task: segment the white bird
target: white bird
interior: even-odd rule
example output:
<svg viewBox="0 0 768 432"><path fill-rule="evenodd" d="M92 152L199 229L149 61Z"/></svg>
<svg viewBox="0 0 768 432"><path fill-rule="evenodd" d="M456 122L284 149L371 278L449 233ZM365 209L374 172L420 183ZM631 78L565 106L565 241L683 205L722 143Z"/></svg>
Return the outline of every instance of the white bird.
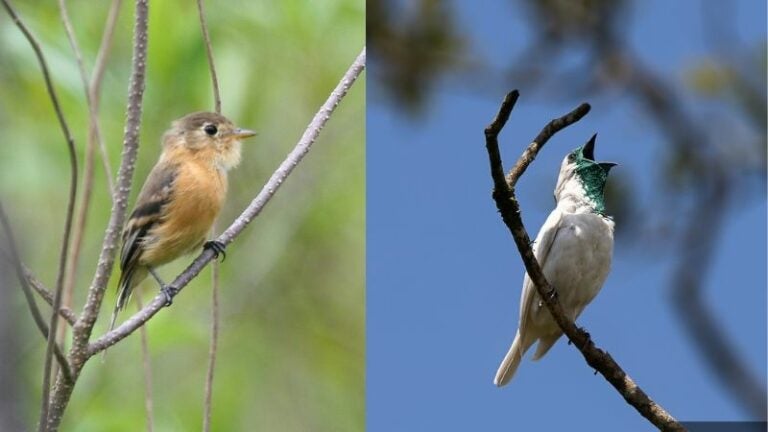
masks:
<svg viewBox="0 0 768 432"><path fill-rule="evenodd" d="M610 170L616 164L608 162L596 162L593 157L596 134L585 145L576 149L566 156L562 163L555 191L556 208L551 212L538 234L533 246L533 251L549 284L554 288L565 312L571 320L575 320L600 291L610 270L613 247L614 222L605 213L603 190ZM498 369L493 383L499 387L508 383L514 375L524 355L534 342L539 342L532 360L537 360L544 356L561 336L562 332L543 302L530 278L526 273L521 294L519 324L513 343Z"/></svg>

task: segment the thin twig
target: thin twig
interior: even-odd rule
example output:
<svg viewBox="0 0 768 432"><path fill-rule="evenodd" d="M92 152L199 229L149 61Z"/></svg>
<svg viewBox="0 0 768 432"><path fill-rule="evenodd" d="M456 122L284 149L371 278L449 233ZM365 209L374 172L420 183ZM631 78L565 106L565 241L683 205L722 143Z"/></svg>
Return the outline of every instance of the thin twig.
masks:
<svg viewBox="0 0 768 432"><path fill-rule="evenodd" d="M26 276L19 254L18 250L8 218L1 203L0 204L0 223L5 233L6 240L9 248L10 260L20 284L35 324L47 340L49 334L47 325L38 307L29 284L29 280ZM67 380L71 380L72 378L68 362L59 344L54 344L54 354L60 367L62 368L64 375Z"/></svg>
<svg viewBox="0 0 768 432"><path fill-rule="evenodd" d="M99 110L102 84L107 61L111 52L112 43L114 39L114 32L121 8L123 0L113 0L110 7L104 29L99 49L96 58L88 90L90 99L97 114ZM113 176L106 146L104 139L98 140L100 153L111 197L114 192Z"/></svg>
<svg viewBox="0 0 768 432"><path fill-rule="evenodd" d="M48 305L52 306L53 302L53 295L32 273L23 263L21 265L24 276L30 285ZM77 317L75 313L69 308L62 305L59 309L60 316L71 326L75 324Z"/></svg>
<svg viewBox="0 0 768 432"><path fill-rule="evenodd" d="M198 13L203 37L205 45L208 62L211 76L216 113L221 113L221 103L220 94L217 75L213 56L211 44L204 13L203 0L197 0Z"/></svg>
<svg viewBox="0 0 768 432"><path fill-rule="evenodd" d="M67 261L77 188L77 160L74 142L59 104L58 98L52 83L44 56L38 42L17 14L8 0L2 0L5 9L22 32L34 50L41 68L48 93L64 136L69 154L70 164L70 180L68 201L57 275L54 299L49 327L48 340L45 358L42 389L42 397L39 430L46 431L46 420L48 415L52 360L54 355L55 341L58 323L58 312L61 302L65 273L67 268Z"/></svg>
<svg viewBox="0 0 768 432"><path fill-rule="evenodd" d="M144 400L146 416L146 428L147 432L152 432L153 430L154 417L153 412L153 396L152 373L150 356L147 335L147 326L141 326L139 330L142 356L143 375L145 388L144 389ZM140 295L135 295L137 308L139 312L143 307L142 301Z"/></svg>
<svg viewBox="0 0 768 432"><path fill-rule="evenodd" d="M128 102L121 163L118 173L117 184L113 193L113 204L100 255L96 272L89 288L86 303L75 327L74 344L81 348L86 346L98 314L106 286L112 271L120 234L125 218L139 144L139 136L146 66L148 6L148 0L137 0L134 36L134 50L132 64L132 70L128 94Z"/></svg>
<svg viewBox="0 0 768 432"><path fill-rule="evenodd" d="M109 277L112 271L120 233L126 214L128 196L130 192L138 148L138 141L141 118L147 55L148 31L148 0L136 0L136 6L131 77L129 87L125 129L121 164L118 171L117 184L113 191L113 202L110 219L105 234L96 271L88 291L85 306L73 329L73 340L69 355L74 380L76 379L88 358L88 344L100 307ZM49 429L53 431L57 430L74 388L74 383L68 383L58 378L51 399L51 412L48 418Z"/></svg>
<svg viewBox="0 0 768 432"><path fill-rule="evenodd" d="M30 287L50 306L53 304L53 294L46 288L42 282L37 279L29 268L22 262L20 262L21 269L26 280ZM60 315L62 316L69 325L73 325L77 318L73 311L67 307L61 306L59 310ZM14 261L9 252L5 250L0 250L0 251L5 262L13 264Z"/></svg>
<svg viewBox="0 0 768 432"><path fill-rule="evenodd" d="M72 303L72 297L81 255L86 223L91 200L93 185L95 148L97 143L111 199L113 191L113 183L112 172L106 147L100 131L98 116L99 99L103 74L114 35L114 30L119 13L122 0L113 0L108 15L94 70L94 74L89 83L85 69L83 65L82 56L68 14L64 0L59 0L59 4L63 21L70 44L75 54L86 95L86 100L89 111L89 130L85 154L81 204L74 226L72 246L70 250L69 266L66 275L62 305L62 309L67 309ZM60 344L65 334L61 330L57 336L57 340Z"/></svg>
<svg viewBox="0 0 768 432"><path fill-rule="evenodd" d="M609 383L644 417L661 430L670 431L681 431L685 430L670 414L648 396L621 368L608 353L596 347L588 333L575 325L564 313L562 306L556 296L546 294L554 291L544 276L531 248L531 242L523 224L518 203L513 189L519 178L549 138L563 128L575 123L589 111L589 106L584 104L563 117L551 121L541 132L534 142L530 144L518 161L507 180L505 176L498 146L498 135L506 123L519 94L516 90L506 95L497 116L485 130L486 144L494 186L493 196L505 224L511 232L528 274L547 308L563 332L582 354L589 365L602 374Z"/></svg>
<svg viewBox="0 0 768 432"><path fill-rule="evenodd" d="M89 132L86 147L81 200L72 235L73 239L69 254L68 263L62 295L62 305L67 307L71 306L74 285L82 247L82 243L92 194L93 185L95 152L97 141L103 148L103 142L99 126L97 113L89 89L89 82L82 55L68 12L65 0L58 0L60 14L69 43L75 56L85 95L89 114ZM67 328L61 326L56 338L57 343L62 343ZM111 179L108 163L104 163L110 194L112 190ZM103 162L108 162L103 158Z"/></svg>
<svg viewBox="0 0 768 432"><path fill-rule="evenodd" d="M209 350L209 359L204 392L203 432L209 432L211 428L212 399L214 375L216 360L218 343L219 323L219 302L218 298L219 290L219 262L215 260L211 265L212 284L211 299L211 336ZM214 226L211 237L215 237L216 227Z"/></svg>
<svg viewBox="0 0 768 432"><path fill-rule="evenodd" d="M232 242L263 209L288 176L309 150L336 107L362 72L365 66L366 53L365 47L349 68L340 82L314 117L295 147L270 178L261 191L241 214L216 240L226 245ZM91 356L99 352L125 338L151 318L166 304L166 297L160 293L139 313L135 314L116 328L89 344L87 354ZM212 250L206 248L174 281L167 285L167 291L173 299L210 261L214 255Z"/></svg>
<svg viewBox="0 0 768 432"><path fill-rule="evenodd" d="M218 261L214 261L212 265L212 292L211 315L211 336L209 350L209 359L204 390L203 432L209 432L211 427L212 397L214 374L218 342L219 314L218 294L219 286L219 265ZM217 113L221 114L221 103L220 92L210 38L206 22L203 4L203 0L197 0L198 14L208 62L212 84L214 99L214 108ZM217 230L214 223L211 234L214 238Z"/></svg>

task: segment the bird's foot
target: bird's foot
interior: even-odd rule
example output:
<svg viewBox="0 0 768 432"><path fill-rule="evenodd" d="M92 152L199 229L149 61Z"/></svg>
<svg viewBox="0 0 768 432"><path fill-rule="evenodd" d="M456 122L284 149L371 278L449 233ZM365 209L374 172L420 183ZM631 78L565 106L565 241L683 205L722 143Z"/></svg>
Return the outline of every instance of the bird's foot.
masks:
<svg viewBox="0 0 768 432"><path fill-rule="evenodd" d="M164 306L168 307L172 305L172 299L173 297L171 289L167 285L163 285L161 288L161 292L165 297L165 301L166 299Z"/></svg>
<svg viewBox="0 0 768 432"><path fill-rule="evenodd" d="M220 254L222 257L221 263L226 259L225 247L224 243L218 241L212 240L213 241L208 241L204 243L203 248L212 250L215 258L218 258Z"/></svg>
<svg viewBox="0 0 768 432"><path fill-rule="evenodd" d="M554 286L550 286L550 289L546 294L549 299L556 299L558 296L558 294Z"/></svg>
<svg viewBox="0 0 768 432"><path fill-rule="evenodd" d="M586 335L586 341L585 345L587 345L591 343L592 342L590 333L586 331L583 327L578 327L578 329Z"/></svg>

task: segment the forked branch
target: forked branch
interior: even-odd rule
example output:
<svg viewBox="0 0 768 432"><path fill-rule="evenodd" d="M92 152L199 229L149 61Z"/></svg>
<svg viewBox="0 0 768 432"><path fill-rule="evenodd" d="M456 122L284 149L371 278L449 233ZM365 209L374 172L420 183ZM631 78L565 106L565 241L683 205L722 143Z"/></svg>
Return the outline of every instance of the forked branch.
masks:
<svg viewBox="0 0 768 432"><path fill-rule="evenodd" d="M508 120L520 93L516 90L507 94L496 117L485 130L486 144L494 186L493 197L503 220L513 237L528 274L541 298L554 319L567 337L582 354L589 365L603 376L622 396L632 406L644 417L662 431L685 431L684 427L680 424L665 410L648 396L613 359L609 354L596 346L587 332L579 327L565 315L557 296L546 294L553 291L533 253L530 240L522 221L519 205L514 192L514 188L519 178L533 161L540 150L552 136L562 129L580 120L590 109L589 104L583 104L564 116L553 120L547 124L536 138L525 150L507 177L505 176L498 144L498 136Z"/></svg>

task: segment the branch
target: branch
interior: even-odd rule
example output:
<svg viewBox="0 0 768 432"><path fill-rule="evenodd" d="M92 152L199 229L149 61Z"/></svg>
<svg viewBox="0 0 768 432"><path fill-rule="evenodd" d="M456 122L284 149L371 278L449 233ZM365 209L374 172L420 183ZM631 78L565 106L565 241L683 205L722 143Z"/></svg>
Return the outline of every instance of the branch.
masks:
<svg viewBox="0 0 768 432"><path fill-rule="evenodd" d="M519 178L549 138L562 129L576 122L589 111L589 105L583 104L565 116L551 121L528 147L520 158L510 174L509 181L505 178L498 145L498 135L506 123L520 93L515 90L506 96L497 116L485 130L486 146L489 156L491 173L494 183L493 197L504 222L510 230L529 276L533 282L541 299L563 332L582 354L589 365L596 370L644 417L661 430L678 431L686 430L670 414L648 396L621 368L608 353L596 347L588 333L578 327L565 316L562 306L556 296L546 294L554 291L544 276L530 246L530 239L524 227L520 213L520 209L513 188Z"/></svg>
<svg viewBox="0 0 768 432"><path fill-rule="evenodd" d="M87 347L113 266L121 229L126 216L128 196L130 192L137 153L146 68L148 35L148 0L136 0L136 5L131 76L130 80L121 164L118 171L117 184L113 191L113 202L110 217L99 256L97 268L87 294L86 302L82 312L74 325L72 347L69 353L73 376L76 379L89 356ZM48 429L54 431L58 429L65 409L73 392L74 384L58 378L51 399L51 409L47 421Z"/></svg>
<svg viewBox="0 0 768 432"><path fill-rule="evenodd" d="M110 219L105 234L96 272L90 286L85 306L74 328L73 349L77 348L80 362L86 358L83 348L87 345L100 308L106 286L112 271L120 234L125 218L139 144L138 140L141 121L141 107L143 99L147 53L148 0L137 0L134 35L134 48L128 98L121 164L118 173L117 184L113 192L113 202Z"/></svg>
<svg viewBox="0 0 768 432"><path fill-rule="evenodd" d="M20 284L35 324L41 332L44 338L48 339L49 335L49 328L44 319L37 305L31 290L29 280L20 259L17 246L7 217L1 202L0 204L0 224L5 232L9 250L10 259ZM71 381L72 378L68 362L62 350L58 344L54 344L53 350L58 363L62 369L66 379Z"/></svg>
<svg viewBox="0 0 768 432"><path fill-rule="evenodd" d="M103 150L101 154L110 193L113 187L110 169L98 121L97 104L94 100L94 94L90 91L88 78L83 61L82 54L76 38L66 5L65 0L58 0L60 14L70 45L75 56L82 83L89 115L88 120L88 126L89 130L85 153L85 158L82 189L82 198L74 226L72 246L68 252L68 264L63 288L62 301L63 306L70 306L72 301L72 295L82 248L82 243L92 196L94 173L94 164L96 144ZM62 330L56 336L57 343L61 343L65 334Z"/></svg>
<svg viewBox="0 0 768 432"><path fill-rule="evenodd" d="M218 300L219 284L219 263L215 260L212 265L211 334L209 350L209 358L204 391L203 432L209 432L211 428L212 402L212 398L214 375L218 343L219 321L219 304ZM211 78L214 98L215 111L220 114L221 112L221 102L220 93L214 59L203 6L203 0L197 0L198 14L206 51ZM210 235L215 236L216 230L215 224ZM141 326L142 332L145 326Z"/></svg>
<svg viewBox="0 0 768 432"><path fill-rule="evenodd" d="M146 432L153 432L154 426L153 392L151 363L147 335L147 326L142 326L139 331L140 335L140 339L142 359L142 364L144 379L144 401L146 417ZM141 296L137 294L136 299L137 310L141 310L143 307Z"/></svg>
<svg viewBox="0 0 768 432"><path fill-rule="evenodd" d="M215 112L221 114L221 103L220 94L216 70L215 67L210 39L205 18L203 6L203 0L197 0L197 5L200 24L205 45L208 62L211 76L215 105Z"/></svg>
<svg viewBox="0 0 768 432"><path fill-rule="evenodd" d="M22 264L22 269L24 276L30 285L46 303L52 306L53 302L53 295L32 273L29 268L28 268ZM59 309L60 316L65 319L68 324L72 326L76 323L77 317L75 313L69 308L65 306L61 306Z"/></svg>
<svg viewBox="0 0 768 432"><path fill-rule="evenodd" d="M68 201L63 236L60 251L56 285L49 327L43 378L41 413L39 430L45 430L45 419L47 419L50 388L52 359L54 354L58 320L58 310L61 303L64 280L67 267L69 244L73 218L75 201L77 190L77 158L73 140L67 123L61 110L57 96L51 80L46 61L38 42L17 14L8 0L2 0L4 7L17 26L22 32L32 47L40 64L48 93L64 136L69 154L70 164L70 180Z"/></svg>
<svg viewBox="0 0 768 432"><path fill-rule="evenodd" d="M114 37L114 32L121 8L122 0L113 0L111 4L101 41L93 69L93 74L90 81L88 89L90 99L97 114L98 114L100 103L101 87L107 60L111 51L112 44ZM114 194L113 176L106 147L103 139L98 140L99 148L109 188L110 194Z"/></svg>
<svg viewBox="0 0 768 432"><path fill-rule="evenodd" d="M263 209L288 176L307 153L333 112L365 67L366 53L365 47L349 68L340 82L314 117L295 147L272 175L260 192L240 215L216 240L226 245L232 242ZM129 318L118 327L97 339L88 346L87 355L91 356L125 338L155 315L166 303L165 295L159 293L142 311ZM167 285L167 291L173 298L213 259L213 250L206 249L171 283Z"/></svg>
<svg viewBox="0 0 768 432"><path fill-rule="evenodd" d="M218 345L219 323L220 320L219 315L219 263L214 260L211 271L212 277L211 306L211 336L209 350L209 359L204 392L203 432L209 432L211 428L212 402L213 384L217 350ZM214 225L213 232L215 234L216 229Z"/></svg>

